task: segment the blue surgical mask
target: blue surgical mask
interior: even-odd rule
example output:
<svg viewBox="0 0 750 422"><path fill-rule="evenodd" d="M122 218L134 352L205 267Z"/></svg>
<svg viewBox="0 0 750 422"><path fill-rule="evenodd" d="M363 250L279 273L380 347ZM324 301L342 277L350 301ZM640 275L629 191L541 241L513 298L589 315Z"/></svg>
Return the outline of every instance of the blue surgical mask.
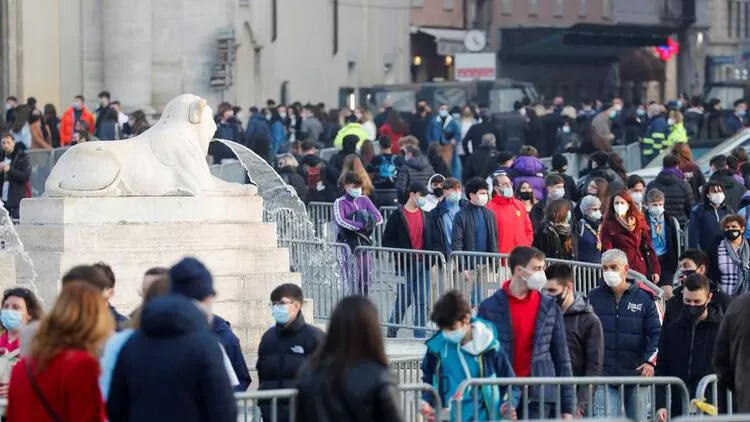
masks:
<svg viewBox="0 0 750 422"><path fill-rule="evenodd" d="M15 331L21 326L23 317L20 311L13 310L9 309L3 309L0 313L0 321L5 329L11 331Z"/></svg>
<svg viewBox="0 0 750 422"><path fill-rule="evenodd" d="M617 115L617 111L615 110L611 110L613 111L610 111L608 116L610 120L614 120L615 119Z"/></svg>
<svg viewBox="0 0 750 422"><path fill-rule="evenodd" d="M465 329L452 330L448 330L442 329L442 333L445 340L451 343L458 344L462 341L466 333Z"/></svg>
<svg viewBox="0 0 750 422"><path fill-rule="evenodd" d="M744 117L747 113L747 111L745 110L738 110L737 114L742 117Z"/></svg>
<svg viewBox="0 0 750 422"><path fill-rule="evenodd" d="M446 198L448 202L453 204L457 204L460 202L461 198L461 194L462 193L453 191L454 192L449 192Z"/></svg>
<svg viewBox="0 0 750 422"><path fill-rule="evenodd" d="M502 188L501 189L501 193L504 198L512 198L513 196L513 192L512 188L508 187L504 187Z"/></svg>
<svg viewBox="0 0 750 422"><path fill-rule="evenodd" d="M452 113L451 115L454 120L459 120L460 118L460 114L458 113Z"/></svg>
<svg viewBox="0 0 750 422"><path fill-rule="evenodd" d="M446 110L440 110L439 113L440 117L447 117L448 113L448 111Z"/></svg>
<svg viewBox="0 0 750 422"><path fill-rule="evenodd" d="M426 198L422 197L417 197L415 201L417 207L420 208L424 207L426 204Z"/></svg>
<svg viewBox="0 0 750 422"><path fill-rule="evenodd" d="M639 108L636 110L636 114L639 116L645 116L646 114L646 110L641 108Z"/></svg>
<svg viewBox="0 0 750 422"><path fill-rule="evenodd" d="M361 196L362 196L362 189L361 187L359 188L351 188L346 190L347 194L353 198L357 198Z"/></svg>
<svg viewBox="0 0 750 422"><path fill-rule="evenodd" d="M288 323L290 319L290 315L289 306L291 305L273 305L272 310L272 315L274 319L277 324L284 325Z"/></svg>

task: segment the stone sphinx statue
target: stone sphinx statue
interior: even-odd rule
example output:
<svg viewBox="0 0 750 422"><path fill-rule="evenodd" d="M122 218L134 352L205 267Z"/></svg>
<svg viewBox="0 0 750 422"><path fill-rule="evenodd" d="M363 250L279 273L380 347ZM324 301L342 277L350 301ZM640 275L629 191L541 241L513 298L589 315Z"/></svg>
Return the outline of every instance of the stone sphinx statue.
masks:
<svg viewBox="0 0 750 422"><path fill-rule="evenodd" d="M142 134L128 140L88 142L76 145L63 154L50 173L45 186L45 195L52 197L106 197L129 196L194 196L217 195L254 195L257 191L255 186L229 183L214 177L210 172L206 159L209 144L216 129L211 109L203 98L190 94L183 94L170 101L165 108L158 122Z"/></svg>

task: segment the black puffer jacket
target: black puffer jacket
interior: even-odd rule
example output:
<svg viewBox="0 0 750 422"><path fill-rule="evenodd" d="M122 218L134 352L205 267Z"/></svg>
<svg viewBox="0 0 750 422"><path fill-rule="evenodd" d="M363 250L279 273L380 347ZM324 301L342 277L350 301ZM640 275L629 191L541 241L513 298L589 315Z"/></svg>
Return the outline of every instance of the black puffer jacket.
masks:
<svg viewBox="0 0 750 422"><path fill-rule="evenodd" d="M709 313L706 319L695 324L688 314L683 313L679 320L667 326L663 327L659 347L658 359L656 369L656 376L677 377L684 381L688 388L691 397L695 397L696 388L702 377L714 373L712 359L723 313L718 307L708 306ZM665 408L665 388L657 388L656 400L657 408ZM673 392L672 399L672 409L673 415L680 415L680 403L679 394Z"/></svg>
<svg viewBox="0 0 750 422"><path fill-rule="evenodd" d="M569 351L573 376L579 377L586 376L600 376L602 370L604 354L603 332L601 323L591 307L583 296L576 294L574 301L568 309L564 312L563 317L565 325L567 344ZM587 408L589 394L587 388L579 388L577 394L578 407L583 409Z"/></svg>
<svg viewBox="0 0 750 422"><path fill-rule="evenodd" d="M395 377L388 368L372 361L362 361L348 370L342 388L336 388L333 382L330 367L324 366L314 371L307 368L302 371L298 385L297 422L341 422L374 421L402 422L402 418L398 403Z"/></svg>
<svg viewBox="0 0 750 422"><path fill-rule="evenodd" d="M258 359L256 365L259 381L259 390L296 388L297 382L297 376L305 361L323 342L325 335L322 331L313 325L307 324L301 312L289 327L275 326L266 331L261 340L258 351ZM287 421L289 416L288 401L280 399L278 411L279 422ZM260 403L261 411L265 420L271 420L271 408L270 403Z"/></svg>
<svg viewBox="0 0 750 422"><path fill-rule="evenodd" d="M604 165L590 170L583 178L579 179L578 188L580 195L583 196L587 195L587 189L591 180L596 177L604 178L608 183L608 192L615 193L625 188L624 182L620 176L608 165Z"/></svg>
<svg viewBox="0 0 750 422"><path fill-rule="evenodd" d="M454 220L452 237L453 251L485 252L498 253L498 235L495 216L493 212L484 207L479 207L469 202L466 206L459 211ZM487 226L487 251L478 251L476 244L476 228L475 217L480 211L484 215Z"/></svg>
<svg viewBox="0 0 750 422"><path fill-rule="evenodd" d="M482 145L472 154L463 169L463 180L467 181L472 178L477 177L485 179L492 174L498 167L497 157L498 155L498 151L494 146Z"/></svg>
<svg viewBox="0 0 750 422"><path fill-rule="evenodd" d="M15 145L13 153L9 155L0 150L0 162L3 162L6 158L10 158L10 169L6 172L0 172L0 188L7 180L9 184L8 200L5 204L6 208L12 211L14 215L10 216L14 218L18 218L18 209L21 201L26 195L26 184L29 180L31 175L31 167L29 159L20 142Z"/></svg>
<svg viewBox="0 0 750 422"><path fill-rule="evenodd" d="M665 308L664 317L662 325L665 327L678 320L682 315L684 307L682 291L683 293L684 286L675 287L673 297L666 301ZM726 312L733 299L730 295L724 293L716 282L709 279L712 296L710 304L718 308L722 311L722 314Z"/></svg>
<svg viewBox="0 0 750 422"><path fill-rule="evenodd" d="M400 203L405 203L408 195L406 193L408 188L413 182L418 182L426 187L430 178L434 174L434 170L427 157L423 155L420 155L407 160L399 170L396 182L396 188Z"/></svg>
<svg viewBox="0 0 750 422"><path fill-rule="evenodd" d="M663 192L665 196L665 212L677 219L682 227L686 225L694 202L693 191L689 183L673 174L664 172L660 172L656 178L647 185L647 192L653 189L657 189Z"/></svg>

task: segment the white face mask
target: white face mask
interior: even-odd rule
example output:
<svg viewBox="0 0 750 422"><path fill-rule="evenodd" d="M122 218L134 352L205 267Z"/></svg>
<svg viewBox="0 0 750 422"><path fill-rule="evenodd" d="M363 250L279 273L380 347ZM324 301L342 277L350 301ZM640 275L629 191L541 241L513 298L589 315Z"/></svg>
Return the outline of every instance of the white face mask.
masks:
<svg viewBox="0 0 750 422"><path fill-rule="evenodd" d="M562 132L567 134L571 132L571 127L566 125L562 127Z"/></svg>
<svg viewBox="0 0 750 422"><path fill-rule="evenodd" d="M590 213L590 217L593 221L597 221L601 220L602 216L602 214L600 210L597 210Z"/></svg>
<svg viewBox="0 0 750 422"><path fill-rule="evenodd" d="M554 200L563 198L565 194L565 189L563 188L554 188L556 189L552 189L549 193L550 198Z"/></svg>
<svg viewBox="0 0 750 422"><path fill-rule="evenodd" d="M664 206L661 206L653 205L649 207L649 211L653 217L661 217L664 213Z"/></svg>
<svg viewBox="0 0 750 422"><path fill-rule="evenodd" d="M617 287L622 281L621 277L619 272L615 271L604 271L603 274L603 278L606 284L611 288Z"/></svg>
<svg viewBox="0 0 750 422"><path fill-rule="evenodd" d="M475 205L482 207L486 206L488 202L488 194L477 194L476 196Z"/></svg>
<svg viewBox="0 0 750 422"><path fill-rule="evenodd" d="M504 187L502 188L501 189L501 193L504 198L510 198L513 196L513 192L512 188L508 187Z"/></svg>
<svg viewBox="0 0 750 422"><path fill-rule="evenodd" d="M525 268L523 268L523 272L527 274L528 276L524 278L528 288L534 290L540 291L543 289L547 282L546 274L543 270L541 271L532 272Z"/></svg>
<svg viewBox="0 0 750 422"><path fill-rule="evenodd" d="M621 216L625 216L629 209L629 205L626 203L619 203L614 205L614 209L617 215Z"/></svg>
<svg viewBox="0 0 750 422"><path fill-rule="evenodd" d="M671 118L667 120L668 125L672 126L673 124L674 126L675 121L674 123L674 119L671 119Z"/></svg>
<svg viewBox="0 0 750 422"><path fill-rule="evenodd" d="M716 205L721 205L725 200L725 194L722 192L717 192L715 193L710 193L708 197L711 202Z"/></svg>
<svg viewBox="0 0 750 422"><path fill-rule="evenodd" d="M643 193L641 192L631 192L631 197L635 203L636 202L637 204L641 204L643 199Z"/></svg>

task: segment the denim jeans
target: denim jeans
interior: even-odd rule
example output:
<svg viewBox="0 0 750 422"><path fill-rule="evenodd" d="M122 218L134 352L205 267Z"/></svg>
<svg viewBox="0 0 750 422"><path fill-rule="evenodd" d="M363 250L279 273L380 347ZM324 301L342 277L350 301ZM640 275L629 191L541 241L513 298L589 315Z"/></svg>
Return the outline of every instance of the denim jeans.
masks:
<svg viewBox="0 0 750 422"><path fill-rule="evenodd" d="M648 398L650 390L649 387L624 386L624 402L621 400L620 387L610 385L597 387L594 400L594 417L616 417L625 416L635 421L641 421L645 420L648 410ZM608 404L605 400L605 395L608 396Z"/></svg>
<svg viewBox="0 0 750 422"><path fill-rule="evenodd" d="M425 267L425 263L421 261L413 261L408 264L404 272L406 277L405 283L399 283L397 289L396 298L392 315L389 322L395 325L400 324L408 307L413 305L414 311L414 315L413 326L418 327L425 327L427 323L427 309L429 306L430 289L429 276L429 271ZM414 337L419 338L425 338L425 328L420 329L414 328Z"/></svg>

